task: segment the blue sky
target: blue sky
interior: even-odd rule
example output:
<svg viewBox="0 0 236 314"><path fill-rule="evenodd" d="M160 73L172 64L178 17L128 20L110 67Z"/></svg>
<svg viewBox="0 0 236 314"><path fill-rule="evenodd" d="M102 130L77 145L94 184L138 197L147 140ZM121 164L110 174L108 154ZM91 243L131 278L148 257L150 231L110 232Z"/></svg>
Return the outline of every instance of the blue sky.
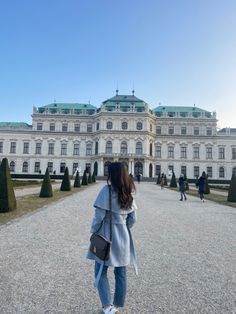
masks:
<svg viewBox="0 0 236 314"><path fill-rule="evenodd" d="M32 107L45 105L54 101L61 102L89 102L98 107L102 101L114 95L117 85L120 94L130 94L134 86L136 96L148 102L151 108L155 108L160 103L164 105L194 105L210 111L216 111L220 127L230 126L236 128L236 0L55 0L0 0L0 102L1 112L0 121L22 121L31 123Z"/></svg>

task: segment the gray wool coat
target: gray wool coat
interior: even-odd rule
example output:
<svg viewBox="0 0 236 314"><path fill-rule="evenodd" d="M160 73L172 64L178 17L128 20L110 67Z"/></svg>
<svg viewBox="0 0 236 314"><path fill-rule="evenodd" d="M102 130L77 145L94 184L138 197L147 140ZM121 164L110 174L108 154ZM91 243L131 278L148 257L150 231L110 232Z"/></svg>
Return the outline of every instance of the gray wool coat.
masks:
<svg viewBox="0 0 236 314"><path fill-rule="evenodd" d="M110 254L110 258L104 262L104 265L109 266L119 267L123 266L127 266L131 261L137 274L137 267L133 242L132 235L129 229L133 226L137 219L136 213L137 207L134 200L132 206L132 207L127 210L122 210L118 202L118 196L116 192L112 188L112 242ZM95 212L90 231L92 233L96 232L103 221L102 226L98 233L109 239L110 235L109 222L109 189L107 185L102 188L97 197L94 204ZM103 264L103 262L91 252L89 250L86 258L91 259Z"/></svg>

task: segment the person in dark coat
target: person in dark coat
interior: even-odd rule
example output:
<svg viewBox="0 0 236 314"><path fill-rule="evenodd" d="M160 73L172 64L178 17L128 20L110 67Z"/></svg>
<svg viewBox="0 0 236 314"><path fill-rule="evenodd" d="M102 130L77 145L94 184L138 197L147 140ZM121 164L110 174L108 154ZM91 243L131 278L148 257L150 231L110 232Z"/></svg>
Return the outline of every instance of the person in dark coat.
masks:
<svg viewBox="0 0 236 314"><path fill-rule="evenodd" d="M181 174L178 181L179 185L179 189L181 196L180 201L183 201L183 197L186 201L187 200L186 193L185 195L186 187L186 180L183 174Z"/></svg>
<svg viewBox="0 0 236 314"><path fill-rule="evenodd" d="M199 195L201 200L204 202L204 194L206 183L206 174L204 170L201 176L198 180L197 182L198 190Z"/></svg>
<svg viewBox="0 0 236 314"><path fill-rule="evenodd" d="M138 184L140 184L141 174L139 173L138 172L137 177Z"/></svg>

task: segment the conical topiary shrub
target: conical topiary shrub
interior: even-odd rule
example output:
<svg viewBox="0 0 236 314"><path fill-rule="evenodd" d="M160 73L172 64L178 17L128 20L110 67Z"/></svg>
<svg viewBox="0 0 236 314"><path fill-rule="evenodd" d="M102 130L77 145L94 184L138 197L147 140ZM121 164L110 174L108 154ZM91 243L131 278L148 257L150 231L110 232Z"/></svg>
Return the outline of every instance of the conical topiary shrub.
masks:
<svg viewBox="0 0 236 314"><path fill-rule="evenodd" d="M43 182L41 188L40 195L38 196L43 197L51 197L53 196L53 192L51 183L50 176L48 168L47 167L44 177Z"/></svg>
<svg viewBox="0 0 236 314"><path fill-rule="evenodd" d="M168 185L167 180L167 178L165 174L164 177L164 185L167 186Z"/></svg>
<svg viewBox="0 0 236 314"><path fill-rule="evenodd" d="M156 184L160 184L161 180L161 177L160 172L157 177Z"/></svg>
<svg viewBox="0 0 236 314"><path fill-rule="evenodd" d="M88 180L88 184L91 184L92 183L92 179L91 172L89 170Z"/></svg>
<svg viewBox="0 0 236 314"><path fill-rule="evenodd" d="M69 171L67 166L65 170L65 171L61 185L60 190L63 191L70 191L71 189L71 185L69 175Z"/></svg>
<svg viewBox="0 0 236 314"><path fill-rule="evenodd" d="M93 171L92 178L92 182L95 183L96 181L95 171Z"/></svg>
<svg viewBox="0 0 236 314"><path fill-rule="evenodd" d="M3 158L1 163L0 170L0 212L7 212L16 209L17 205L11 177L10 172L9 166L7 158Z"/></svg>
<svg viewBox="0 0 236 314"><path fill-rule="evenodd" d="M74 182L74 187L81 187L80 178L78 170L77 170Z"/></svg>
<svg viewBox="0 0 236 314"><path fill-rule="evenodd" d="M170 187L176 188L177 186L175 174L173 171L172 176L170 183Z"/></svg>
<svg viewBox="0 0 236 314"><path fill-rule="evenodd" d="M82 181L82 185L88 185L87 174L85 169L83 174Z"/></svg>
<svg viewBox="0 0 236 314"><path fill-rule="evenodd" d="M208 175L206 175L205 187L204 194L210 194L210 188L208 182Z"/></svg>
<svg viewBox="0 0 236 314"><path fill-rule="evenodd" d="M234 171L231 178L230 186L229 188L227 201L230 202L236 202L236 174Z"/></svg>

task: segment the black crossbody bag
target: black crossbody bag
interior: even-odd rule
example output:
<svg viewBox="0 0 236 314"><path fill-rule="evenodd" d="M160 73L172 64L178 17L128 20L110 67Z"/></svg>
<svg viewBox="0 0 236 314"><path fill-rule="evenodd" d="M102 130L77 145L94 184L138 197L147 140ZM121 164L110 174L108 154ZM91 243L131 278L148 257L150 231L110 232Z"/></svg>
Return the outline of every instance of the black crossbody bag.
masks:
<svg viewBox="0 0 236 314"><path fill-rule="evenodd" d="M104 219L101 223L101 224L96 232L91 235L90 240L90 251L96 256L103 261L105 261L109 259L110 251L112 240L112 211L111 192L111 187L112 186L108 185L109 189L109 213L110 233L110 238L109 240L107 239L103 236L98 233L101 228L104 221Z"/></svg>

